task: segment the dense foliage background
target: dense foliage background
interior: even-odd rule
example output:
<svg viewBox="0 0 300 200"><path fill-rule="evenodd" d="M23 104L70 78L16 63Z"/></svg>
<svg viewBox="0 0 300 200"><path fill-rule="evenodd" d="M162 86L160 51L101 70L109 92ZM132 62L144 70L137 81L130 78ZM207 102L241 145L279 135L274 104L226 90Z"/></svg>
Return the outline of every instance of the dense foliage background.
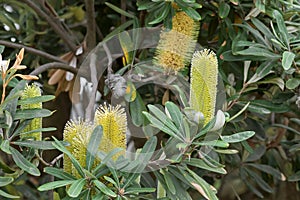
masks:
<svg viewBox="0 0 300 200"><path fill-rule="evenodd" d="M61 140L64 126L70 117L71 101L76 101L67 94L72 93L74 81L58 75L54 68L60 68L75 72L74 67L79 68L88 54L99 43L122 31L142 27L158 27L162 25L171 28L171 19L174 14L174 2L194 20L199 20L200 26L198 41L202 48L212 49L216 53L219 63L219 73L226 92L226 102L223 109L227 117L226 124L222 130L222 136L245 131L255 131L255 135L246 141L230 144L230 150L220 155L219 162L225 166L227 174L218 174L210 172L195 171L217 190L219 199L299 199L300 164L299 144L300 126L300 67L300 2L296 0L254 0L220 0L210 1L176 0L172 1L156 0L121 1L67 0L1 0L0 5L0 45L6 46L1 57L14 60L21 47L25 47L25 55L22 63L28 67L21 73L38 75L44 94L56 95L56 99L43 104L50 110L57 110L51 117L44 119L44 127L55 126L57 130L43 134L44 139L52 135ZM7 192L12 192L16 195L22 195L24 199L48 199L49 193L36 191L37 187L51 179L46 173L37 178L24 174L3 189ZM152 87L137 91L140 100L146 104L163 104L166 100L165 89ZM132 64L136 64L153 56L153 49L134 52ZM97 87L105 100L111 99L103 78ZM124 61L117 59L112 66L114 72L124 68ZM48 163L57 156L59 152L51 150L44 158ZM1 161L0 176L5 172L3 163L12 164L10 159ZM194 190L188 190L193 199L201 199L200 195ZM145 140L135 140L135 148L144 146ZM179 73L188 78L189 68ZM6 151L2 144L1 160ZM80 48L83 48L82 53L78 53ZM46 166L40 165L41 170Z"/></svg>

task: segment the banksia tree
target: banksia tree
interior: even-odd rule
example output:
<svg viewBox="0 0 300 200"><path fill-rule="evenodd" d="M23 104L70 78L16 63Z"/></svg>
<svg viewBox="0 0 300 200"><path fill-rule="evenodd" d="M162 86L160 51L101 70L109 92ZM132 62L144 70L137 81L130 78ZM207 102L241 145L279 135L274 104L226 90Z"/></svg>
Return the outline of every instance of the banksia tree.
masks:
<svg viewBox="0 0 300 200"><path fill-rule="evenodd" d="M111 106L113 105L108 105L104 104L104 105L99 107L96 112L95 117L95 125L101 125L103 128L103 134L102 139L100 145L100 150L108 153L109 152L115 148L122 148L125 150L124 151L118 154L117 154L112 158L116 159L119 156L123 154L124 155L125 154L126 146L126 138L127 120L125 111L119 104L115 107Z"/></svg>
<svg viewBox="0 0 300 200"><path fill-rule="evenodd" d="M185 12L181 11L176 13L172 20L172 30L166 30L164 29L160 35L160 39L155 53L154 60L154 64L164 68L167 73L174 72L176 73L185 67L189 63L193 53L196 45L199 28L199 22L196 21L188 16Z"/></svg>
<svg viewBox="0 0 300 200"><path fill-rule="evenodd" d="M194 110L202 112L204 116L205 120L205 124L209 122L213 117L215 112L215 108L217 92L218 70L218 63L217 58L214 52L204 49L205 50L195 52L192 59L191 75L190 88L190 105Z"/></svg>
<svg viewBox="0 0 300 200"><path fill-rule="evenodd" d="M34 118L30 123L30 124L25 127L23 131L24 134L20 134L21 138L27 137L31 137L36 139L34 140L39 140L39 142L42 138L42 134L39 130L38 132L26 133L27 132L42 128L42 118ZM37 85L33 84L32 85L28 85L23 92L21 99L24 100L28 98L37 97L41 96L41 91L39 87ZM39 103L22 104L21 107L21 109L33 109L37 108L41 109L42 107L42 102L37 102Z"/></svg>

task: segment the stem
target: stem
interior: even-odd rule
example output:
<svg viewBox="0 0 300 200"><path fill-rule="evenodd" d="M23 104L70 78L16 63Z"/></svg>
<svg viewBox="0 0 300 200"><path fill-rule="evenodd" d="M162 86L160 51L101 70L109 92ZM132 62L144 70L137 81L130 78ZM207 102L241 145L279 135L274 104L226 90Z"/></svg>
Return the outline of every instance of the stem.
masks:
<svg viewBox="0 0 300 200"><path fill-rule="evenodd" d="M95 15L94 4L94 0L85 0L86 13L87 21L87 32L86 36L87 44L87 49L89 53L96 45L96 32Z"/></svg>
<svg viewBox="0 0 300 200"><path fill-rule="evenodd" d="M30 75L38 75L50 69L61 69L74 73L72 74L76 74L78 73L78 69L71 66L67 64L63 63L55 62L51 62L53 63L48 63L40 66L30 73Z"/></svg>
<svg viewBox="0 0 300 200"><path fill-rule="evenodd" d="M43 57L47 59L59 62L67 63L66 62L58 57L47 53L37 49L20 44L13 43L8 41L0 40L0 45L2 45L13 48L17 48L19 49L23 48L30 53Z"/></svg>

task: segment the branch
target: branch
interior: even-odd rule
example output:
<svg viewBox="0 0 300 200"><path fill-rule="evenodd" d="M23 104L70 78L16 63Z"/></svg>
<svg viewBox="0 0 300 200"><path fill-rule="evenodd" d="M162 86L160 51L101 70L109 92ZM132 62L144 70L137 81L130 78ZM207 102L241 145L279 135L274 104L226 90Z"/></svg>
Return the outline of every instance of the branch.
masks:
<svg viewBox="0 0 300 200"><path fill-rule="evenodd" d="M59 62L66 63L65 61L56 56L52 55L40 50L30 47L21 44L17 44L12 42L1 40L0 41L0 45L2 45L13 48L19 49L23 48L28 52L45 58L51 60Z"/></svg>
<svg viewBox="0 0 300 200"><path fill-rule="evenodd" d="M77 48L76 47L76 46L70 39L69 33L68 33L63 29L59 20L58 19L58 18L54 21L52 18L39 8L36 4L29 0L20 0L32 8L38 15L46 20L52 28L61 38L72 51L75 52Z"/></svg>
<svg viewBox="0 0 300 200"><path fill-rule="evenodd" d="M78 69L71 66L67 64L63 63L55 62L51 62L53 63L48 63L40 66L30 73L30 75L38 75L50 69L60 69L68 71L74 73L72 74L76 74L78 73Z"/></svg>
<svg viewBox="0 0 300 200"><path fill-rule="evenodd" d="M87 30L86 38L87 42L87 51L90 52L96 45L96 32L95 15L94 4L94 0L85 0L86 14L87 22L86 26Z"/></svg>

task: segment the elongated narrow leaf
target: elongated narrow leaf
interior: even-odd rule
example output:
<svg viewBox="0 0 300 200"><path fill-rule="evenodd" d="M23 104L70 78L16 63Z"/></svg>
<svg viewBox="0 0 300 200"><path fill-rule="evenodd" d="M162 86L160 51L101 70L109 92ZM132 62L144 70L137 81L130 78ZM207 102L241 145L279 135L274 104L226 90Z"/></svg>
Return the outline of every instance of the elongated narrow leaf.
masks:
<svg viewBox="0 0 300 200"><path fill-rule="evenodd" d="M255 135L255 132L253 131L243 131L245 132L241 132L231 135L225 136L221 136L221 139L226 142L231 143L235 143L243 141L248 139Z"/></svg>
<svg viewBox="0 0 300 200"><path fill-rule="evenodd" d="M280 36L281 36L281 38L286 46L287 47L289 47L289 40L288 31L284 21L283 15L277 10L274 10L273 13L273 15L276 20Z"/></svg>
<svg viewBox="0 0 300 200"><path fill-rule="evenodd" d="M129 187L128 189L127 187L124 194L132 194L139 193L137 194L144 193L151 193L156 191L156 189L154 188L139 188Z"/></svg>
<svg viewBox="0 0 300 200"><path fill-rule="evenodd" d="M153 113L154 116L158 119L166 126L172 130L173 132L177 133L180 131L177 128L170 119L166 116L164 112L163 112L158 108L157 107L150 104L151 105L148 105L149 110Z"/></svg>
<svg viewBox="0 0 300 200"><path fill-rule="evenodd" d="M127 17L131 18L135 18L135 16L134 15L127 12L112 4L107 2L105 2L106 5L118 13Z"/></svg>
<svg viewBox="0 0 300 200"><path fill-rule="evenodd" d="M159 120L157 118L146 112L143 112L143 113L151 123L151 126L155 127L169 135L181 141L185 141L181 138L169 128L165 125Z"/></svg>
<svg viewBox="0 0 300 200"><path fill-rule="evenodd" d="M23 110L18 110L15 115L14 118L15 120L24 119L29 119L38 118L47 117L53 114L52 113L50 110L44 109L25 109Z"/></svg>
<svg viewBox="0 0 300 200"><path fill-rule="evenodd" d="M67 191L67 193L69 196L74 198L78 197L81 192L83 188L86 183L86 179L84 178L77 180L72 183Z"/></svg>
<svg viewBox="0 0 300 200"><path fill-rule="evenodd" d="M64 170L52 167L46 167L45 169L44 167L44 172L49 174L60 179L67 180L75 180L76 178L72 175L68 173L64 172Z"/></svg>
<svg viewBox="0 0 300 200"><path fill-rule="evenodd" d="M86 162L86 166L87 170L90 170L93 165L97 152L99 148L100 142L103 134L103 130L102 126L97 126L93 131L93 132L90 138L87 148Z"/></svg>
<svg viewBox="0 0 300 200"><path fill-rule="evenodd" d="M39 103L42 102L46 102L54 99L56 97L53 95L44 95L42 96L30 97L25 99L21 99L18 101L18 105L29 104Z"/></svg>
<svg viewBox="0 0 300 200"><path fill-rule="evenodd" d="M26 159L19 151L12 147L11 146L10 150L12 153L12 155L13 159L17 166L21 168L21 169L34 176L40 176L41 174L37 167Z"/></svg>
<svg viewBox="0 0 300 200"><path fill-rule="evenodd" d="M23 141L15 141L11 143L19 146L21 146L28 147L36 149L48 150L57 149L52 145L53 141L35 141L29 140L25 140Z"/></svg>
<svg viewBox="0 0 300 200"><path fill-rule="evenodd" d="M66 154L70 159L72 163L78 172L81 176L81 177L85 177L85 174L83 168L80 164L70 152L71 151L69 151L64 147L62 143L55 138L53 136L53 138L55 141L51 144L60 151Z"/></svg>
<svg viewBox="0 0 300 200"><path fill-rule="evenodd" d="M167 103L166 101L165 107L166 105L166 110L170 116L172 120L178 128L181 126L183 118L183 114L182 113L178 107L177 105L176 105L172 102L168 101Z"/></svg>
<svg viewBox="0 0 300 200"><path fill-rule="evenodd" d="M5 186L13 182L15 180L11 177L0 177L0 187L1 187Z"/></svg>
<svg viewBox="0 0 300 200"><path fill-rule="evenodd" d="M285 181L286 179L286 177L278 170L268 165L260 164L258 164L250 163L245 165L250 166L251 166L264 172L269 174L273 176L279 180Z"/></svg>
<svg viewBox="0 0 300 200"><path fill-rule="evenodd" d="M8 154L11 154L9 140L3 140L0 146L0 149L4 152Z"/></svg>
<svg viewBox="0 0 300 200"><path fill-rule="evenodd" d="M54 189L68 185L69 185L75 182L77 180L59 180L61 181L56 181L47 183L42 185L43 186L38 187L38 190L41 191L53 190Z"/></svg>
<svg viewBox="0 0 300 200"><path fill-rule="evenodd" d="M173 194L177 193L176 192L175 185L174 187L173 181L170 174L168 173L170 172L164 171L163 175L164 177L164 179L166 183L168 190Z"/></svg>
<svg viewBox="0 0 300 200"><path fill-rule="evenodd" d="M0 196L5 197L11 199L18 199L21 197L13 195L7 193L2 190L0 190Z"/></svg>
<svg viewBox="0 0 300 200"><path fill-rule="evenodd" d="M296 173L288 177L288 181L294 182L295 181L300 181L300 171L297 171Z"/></svg>
<svg viewBox="0 0 300 200"><path fill-rule="evenodd" d="M157 138L156 136L152 136L145 144L141 151L138 155L137 159L135 160L138 160L140 164L139 165L136 170L137 174L138 173L142 172L150 160L154 153L157 145Z"/></svg>
<svg viewBox="0 0 300 200"><path fill-rule="evenodd" d="M144 104L143 100L140 95L141 94L137 93L135 100L129 103L130 114L132 119L132 121L135 126L141 126L143 123L145 118L142 112L147 110Z"/></svg>
<svg viewBox="0 0 300 200"><path fill-rule="evenodd" d="M111 197L117 197L117 195L111 190L101 182L98 180L94 180L93 182L98 189L105 194Z"/></svg>
<svg viewBox="0 0 300 200"><path fill-rule="evenodd" d="M218 173L225 174L227 173L225 169L220 167L213 167L208 165L207 163L200 159L194 158L192 158L188 160L184 160L184 164L185 162L188 166L189 165L199 168L214 172Z"/></svg>

